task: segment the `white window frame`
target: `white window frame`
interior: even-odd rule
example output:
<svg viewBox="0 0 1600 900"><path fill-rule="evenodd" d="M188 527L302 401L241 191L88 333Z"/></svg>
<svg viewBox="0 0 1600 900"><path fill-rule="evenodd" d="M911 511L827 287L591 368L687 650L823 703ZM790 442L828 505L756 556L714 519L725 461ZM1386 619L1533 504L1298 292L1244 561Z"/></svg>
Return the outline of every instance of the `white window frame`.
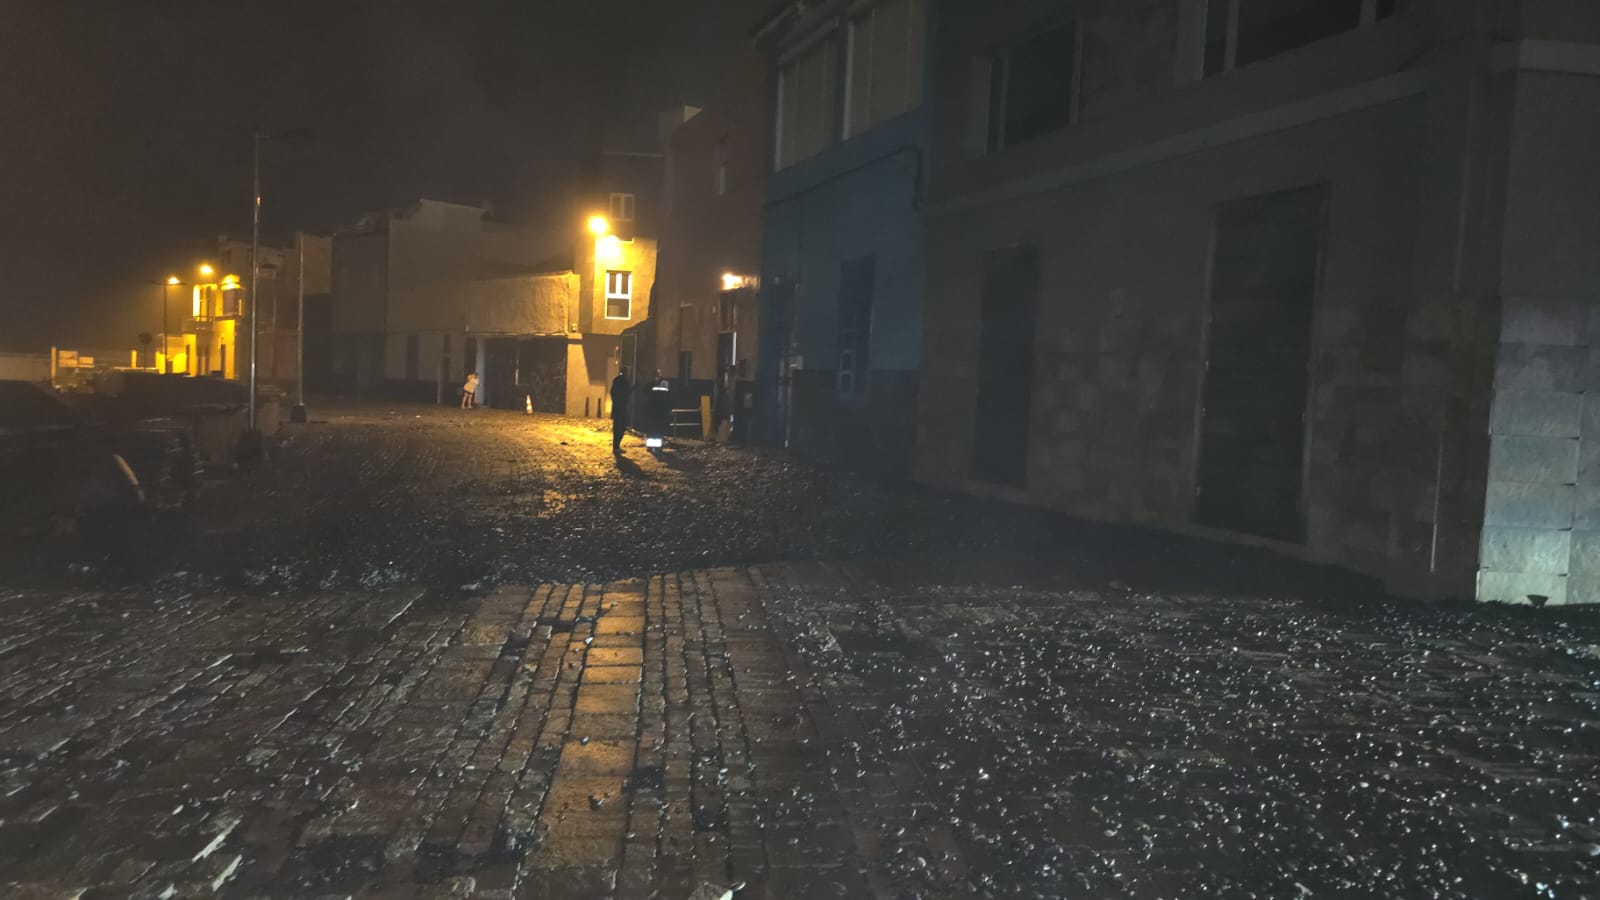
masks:
<svg viewBox="0 0 1600 900"><path fill-rule="evenodd" d="M851 17L846 26L844 45L845 76L841 93L843 102L842 127L843 138L847 140L872 128L870 119L871 71L871 49L868 50L866 73L857 71L857 42L863 39L862 31L863 26L874 21L875 7L868 7ZM855 106L858 78L867 78L866 94L868 101L868 123L859 132L853 130L852 126L856 111Z"/></svg>
<svg viewBox="0 0 1600 900"><path fill-rule="evenodd" d="M840 94L844 86L838 77L839 59L825 60L824 71L831 71L826 105L828 122L825 134L819 147L802 156L798 143L786 153L786 143L791 140L798 141L800 134L790 135L784 121L785 109L790 93L805 87L803 82L797 86L802 66L813 52L825 54L844 52L847 41L839 39L839 25L835 22L781 56L777 62L777 81L773 157L773 171L782 171L825 152L840 140L840 111L842 107ZM800 110L797 105L795 127L799 132ZM795 100L796 105L804 98L798 95Z"/></svg>
<svg viewBox="0 0 1600 900"><path fill-rule="evenodd" d="M913 66L926 67L929 49L927 32L927 0L906 0L908 23L922 23L923 31L918 35L909 31L902 36L906 43L906 80L907 94L904 108L891 115L884 115L872 109L872 77L876 69L879 7L884 4L880 1L853 11L845 26L845 37L842 48L845 71L840 93L843 107L841 126L842 139L846 140L873 130L886 122L917 109L926 101L927 90L923 73L911 71ZM863 92L868 105L863 126L858 130L853 129L858 79L864 77L867 81ZM864 39L872 41L866 53L866 72L857 72L857 43ZM916 98L910 97L912 84L916 86ZM912 45L917 45L919 52L911 53Z"/></svg>
<svg viewBox="0 0 1600 900"><path fill-rule="evenodd" d="M631 319L632 291L633 272L624 270L606 270L606 282L604 318L608 320L623 321ZM616 300L624 301L627 305L627 314L620 316L611 315L611 303Z"/></svg>
<svg viewBox="0 0 1600 900"><path fill-rule="evenodd" d="M1197 29L1190 39L1197 41L1199 48L1193 59L1197 60L1200 79L1217 77L1237 69L1238 32L1242 0L1225 0L1228 20L1226 31L1224 57L1221 69L1216 72L1207 72L1205 68L1205 42L1212 5L1211 0L1196 0L1200 10ZM1378 21L1379 0L1361 0L1360 16L1357 29L1369 27ZM1401 0L1396 0L1396 14Z"/></svg>
<svg viewBox="0 0 1600 900"><path fill-rule="evenodd" d="M610 193L609 209L612 220L619 222L631 222L635 221L637 200L636 195L632 193L614 193Z"/></svg>

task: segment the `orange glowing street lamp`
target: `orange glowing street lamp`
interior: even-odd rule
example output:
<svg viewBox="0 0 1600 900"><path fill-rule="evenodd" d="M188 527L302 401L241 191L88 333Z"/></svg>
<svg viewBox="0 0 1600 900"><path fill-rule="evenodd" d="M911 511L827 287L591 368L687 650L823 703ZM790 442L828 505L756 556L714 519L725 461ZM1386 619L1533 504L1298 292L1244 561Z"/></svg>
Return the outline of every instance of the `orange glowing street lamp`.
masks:
<svg viewBox="0 0 1600 900"><path fill-rule="evenodd" d="M214 275L215 269L209 264L201 264L198 269L200 275L208 278Z"/></svg>
<svg viewBox="0 0 1600 900"><path fill-rule="evenodd" d="M588 221L588 227L590 232L598 237L607 235L610 230L608 219L601 215L594 215Z"/></svg>

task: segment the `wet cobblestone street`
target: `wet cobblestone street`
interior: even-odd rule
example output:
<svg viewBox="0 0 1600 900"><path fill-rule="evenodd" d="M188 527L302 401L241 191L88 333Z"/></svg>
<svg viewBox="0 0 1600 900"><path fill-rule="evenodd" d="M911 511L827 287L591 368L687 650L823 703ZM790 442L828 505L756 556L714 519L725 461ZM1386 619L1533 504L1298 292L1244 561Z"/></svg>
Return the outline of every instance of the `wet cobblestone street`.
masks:
<svg viewBox="0 0 1600 900"><path fill-rule="evenodd" d="M1600 618L1587 612L1400 603L1375 596L1355 580L1244 551L1062 521L710 446L614 463L599 423L401 407L333 407L265 465L208 486L194 509L145 520L114 544L64 540L9 548L0 567L0 895L22 897L185 896L679 898L950 897L1600 897Z"/></svg>

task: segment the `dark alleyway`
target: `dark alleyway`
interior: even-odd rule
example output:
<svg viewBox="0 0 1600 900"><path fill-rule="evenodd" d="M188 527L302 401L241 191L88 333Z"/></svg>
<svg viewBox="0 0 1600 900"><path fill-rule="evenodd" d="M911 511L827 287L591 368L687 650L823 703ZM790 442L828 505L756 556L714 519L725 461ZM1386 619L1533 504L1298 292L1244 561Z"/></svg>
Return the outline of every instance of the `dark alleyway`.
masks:
<svg viewBox="0 0 1600 900"><path fill-rule="evenodd" d="M1600 880L1600 620L1580 612L1393 604L1350 579L1248 552L1062 522L722 449L698 447L616 466L597 423L398 407L333 409L265 466L208 487L192 511L148 519L116 547L64 541L7 548L0 592L0 884L15 896L285 896L682 897L711 884L747 897L1594 896Z"/></svg>

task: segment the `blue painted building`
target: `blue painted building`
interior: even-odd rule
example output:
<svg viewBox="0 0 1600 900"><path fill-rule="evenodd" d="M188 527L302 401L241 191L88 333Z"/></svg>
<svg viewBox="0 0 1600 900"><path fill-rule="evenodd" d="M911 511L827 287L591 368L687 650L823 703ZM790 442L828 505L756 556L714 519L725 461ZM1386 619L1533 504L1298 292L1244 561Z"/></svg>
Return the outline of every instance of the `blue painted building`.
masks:
<svg viewBox="0 0 1600 900"><path fill-rule="evenodd" d="M760 379L763 433L767 442L810 456L891 471L906 471L914 448L925 279L923 198L932 125L930 53L937 0L881 0L874 2L787 2L758 26L757 41L769 60L768 161L772 167L764 213Z"/></svg>

